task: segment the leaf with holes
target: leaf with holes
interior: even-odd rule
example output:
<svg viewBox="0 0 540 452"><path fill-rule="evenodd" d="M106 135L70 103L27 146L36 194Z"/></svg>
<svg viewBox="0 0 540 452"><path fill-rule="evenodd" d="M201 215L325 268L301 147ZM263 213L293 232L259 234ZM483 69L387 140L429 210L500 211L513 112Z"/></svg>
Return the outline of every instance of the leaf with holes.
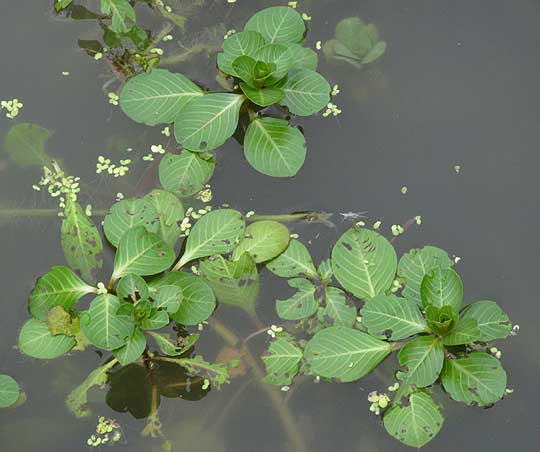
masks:
<svg viewBox="0 0 540 452"><path fill-rule="evenodd" d="M432 246L426 246L419 249L412 249L406 253L400 258L398 266L398 276L405 280L405 286L402 293L404 297L413 300L420 306L422 306L421 294L420 292L422 281L425 275L438 267L445 269L452 267L453 263L445 250Z"/></svg>
<svg viewBox="0 0 540 452"><path fill-rule="evenodd" d="M506 373L498 359L484 352L474 352L465 357L457 359L446 359L441 376L442 382L444 388L454 400L466 403L468 405L475 403L481 406L488 406L496 402L504 396L507 382L507 378Z"/></svg>
<svg viewBox="0 0 540 452"><path fill-rule="evenodd" d="M146 281L140 276L132 274L128 274L120 279L116 289L116 294L121 301L128 301L132 303L148 299L149 295L149 290Z"/></svg>
<svg viewBox="0 0 540 452"><path fill-rule="evenodd" d="M457 273L452 268L445 269L438 267L425 276L422 281L421 288L422 305L426 307L431 305L439 308L447 305L452 307L455 311L459 311L463 298L463 287L461 279Z"/></svg>
<svg viewBox="0 0 540 452"><path fill-rule="evenodd" d="M40 277L30 295L29 309L33 317L42 320L46 320L48 311L55 306L62 306L66 310L71 310L80 298L89 293L96 293L97 289L88 285L67 267L61 266L53 266L51 271Z"/></svg>
<svg viewBox="0 0 540 452"><path fill-rule="evenodd" d="M0 408L6 408L11 406L15 404L18 400L20 396L20 388L17 382L13 378L9 376L4 374L0 374Z"/></svg>
<svg viewBox="0 0 540 452"><path fill-rule="evenodd" d="M280 386L292 384L293 379L298 372L299 368L299 364L302 358L303 354L302 350L294 344L283 338L278 338L272 341L268 350L269 354L262 357L266 368L266 375L263 380L266 383Z"/></svg>
<svg viewBox="0 0 540 452"><path fill-rule="evenodd" d="M67 353L74 347L76 342L74 338L64 335L57 335L53 336L49 330L47 323L43 321L35 319L29 319L23 326L20 332L18 340L18 348L24 354L31 357L39 359L52 359L58 357Z"/></svg>
<svg viewBox="0 0 540 452"><path fill-rule="evenodd" d="M366 333L351 328L332 326L319 331L308 342L304 354L311 374L326 378L335 378L343 382L349 382L359 379L372 371L392 350L392 346L388 343L375 338Z"/></svg>
<svg viewBox="0 0 540 452"><path fill-rule="evenodd" d="M175 120L175 137L179 144L193 152L204 152L212 150L222 145L236 130L238 123L240 107L245 99L243 95L224 93L205 94L191 101L188 108L182 109Z"/></svg>
<svg viewBox="0 0 540 452"><path fill-rule="evenodd" d="M109 294L104 294L97 297L91 302L88 310L82 313L80 323L82 331L88 340L94 345L105 350L113 350L123 346L127 341L133 331L134 327L132 323L121 317L116 315L121 302L116 296Z"/></svg>
<svg viewBox="0 0 540 452"><path fill-rule="evenodd" d="M261 263L272 259L281 254L287 247L290 240L288 228L281 223L269 220L255 222L249 225L245 230L244 236L233 251L233 260L238 260L246 252L252 256L256 263Z"/></svg>
<svg viewBox="0 0 540 452"><path fill-rule="evenodd" d="M246 24L244 30L256 31L262 35L268 43L298 43L302 41L305 31L305 25L303 20L299 13L294 9L286 6L275 6L260 11L253 15Z"/></svg>
<svg viewBox="0 0 540 452"><path fill-rule="evenodd" d="M315 296L316 287L307 280L300 278L288 280L288 285L299 290L293 296L288 299L276 301L276 310L279 317L285 320L301 320L316 314L319 304Z"/></svg>
<svg viewBox="0 0 540 452"><path fill-rule="evenodd" d="M265 38L259 33L255 31L243 31L232 35L225 39L223 46L223 52L218 54L217 59L218 68L223 72L235 76L239 76L235 72L232 64L234 60L241 56L248 56L253 57L260 48L266 45Z"/></svg>
<svg viewBox="0 0 540 452"><path fill-rule="evenodd" d="M169 246L174 247L182 232L179 225L183 219L184 215L184 209L182 204L174 194L164 190L157 189L152 191L144 197L153 207L157 214L158 226L157 233Z"/></svg>
<svg viewBox="0 0 540 452"><path fill-rule="evenodd" d="M166 311L170 314L173 314L178 311L183 300L183 291L179 286L170 284L172 285L163 285L157 288L152 291L152 297L154 301L154 307L157 309L162 309Z"/></svg>
<svg viewBox="0 0 540 452"><path fill-rule="evenodd" d="M117 279L130 273L141 276L153 275L162 272L171 266L175 259L175 254L172 248L168 245L157 235L148 231L142 226L138 226L129 230L122 238L118 246L117 252L115 256L113 278Z"/></svg>
<svg viewBox="0 0 540 452"><path fill-rule="evenodd" d="M309 116L318 112L326 106L330 101L330 86L325 78L318 73L309 69L298 69L290 73L286 84L284 88L285 94L283 103L293 114L301 116Z"/></svg>
<svg viewBox="0 0 540 452"><path fill-rule="evenodd" d="M215 158L211 154L197 153L185 150L179 155L167 153L160 162L159 167L159 176L160 182L164 189L174 193L181 197L191 196L201 190L213 174L215 167Z"/></svg>
<svg viewBox="0 0 540 452"><path fill-rule="evenodd" d="M153 233L157 233L159 228L158 219L158 215L153 205L146 199L126 199L113 204L103 223L104 232L107 239L111 244L117 247L125 233L136 226L144 226L146 230Z"/></svg>
<svg viewBox="0 0 540 452"><path fill-rule="evenodd" d="M128 338L126 343L121 347L113 351L114 356L115 356L123 367L131 363L137 361L141 357L143 353L146 348L146 338L143 332L139 328L135 328L132 333Z"/></svg>
<svg viewBox="0 0 540 452"><path fill-rule="evenodd" d="M189 326L196 325L208 319L212 314L216 307L216 301L215 296L212 290L201 277L192 274L181 272L170 272L155 280L150 283L151 290L155 290L167 285L175 285L181 288L183 293L183 300L179 309L176 313L170 315L172 319L182 325Z"/></svg>
<svg viewBox="0 0 540 452"><path fill-rule="evenodd" d="M416 303L411 300L393 295L380 294L369 300L360 311L362 318L362 323L367 329L369 333L375 336L385 335L391 340L395 341L403 339L425 331L427 327L426 322Z"/></svg>
<svg viewBox="0 0 540 452"><path fill-rule="evenodd" d="M291 177L297 174L304 163L306 155L306 143L303 135L298 128L291 127L286 120L271 118L260 118L251 122L247 130L244 142L244 154L249 163L259 172L266 175L276 177Z"/></svg>
<svg viewBox="0 0 540 452"><path fill-rule="evenodd" d="M415 392L409 396L407 406L395 405L386 412L384 416L384 426L388 433L399 441L408 446L419 448L432 440L434 436L438 434L444 421L439 409L431 397L426 392Z"/></svg>
<svg viewBox="0 0 540 452"><path fill-rule="evenodd" d="M367 300L389 289L395 276L397 265L397 258L394 248L386 238L374 231L362 228L352 228L342 235L332 250L332 264L334 275L344 288L359 298Z"/></svg>
<svg viewBox="0 0 540 452"><path fill-rule="evenodd" d="M243 216L240 212L230 209L218 209L210 212L198 220L192 228L187 240L185 251L176 267L178 269L187 263L197 258L206 257L218 254L225 254L231 252L245 232L245 221Z"/></svg>
<svg viewBox="0 0 540 452"><path fill-rule="evenodd" d="M510 320L501 308L495 302L486 300L481 300L466 306L463 311L462 319L471 318L476 320L478 329L480 330L479 341L488 342L493 340L506 338L510 334L512 327Z"/></svg>
<svg viewBox="0 0 540 452"><path fill-rule="evenodd" d="M125 33L129 31L136 22L136 16L135 11L128 0L101 0L101 13L112 16L112 20L110 28L114 33Z"/></svg>
<svg viewBox="0 0 540 452"><path fill-rule="evenodd" d="M400 365L408 367L403 375L403 379L406 384L413 384L419 387L424 387L429 386L435 382L440 374L443 366L444 356L444 348L440 338L433 336L421 336L406 344L400 351L398 355Z"/></svg>
<svg viewBox="0 0 540 452"><path fill-rule="evenodd" d="M77 202L68 199L67 201L61 228L61 242L65 257L68 263L74 270L79 271L81 275L86 281L95 282L95 272L102 268L103 262L101 255L103 249L103 245L101 237L94 223L90 220Z"/></svg>
<svg viewBox="0 0 540 452"><path fill-rule="evenodd" d="M256 264L253 258L248 253L244 253L237 261L230 261L219 255L201 261L199 269L202 277L212 289L219 303L230 305L237 306L245 310L249 315L255 315L255 305L259 291L259 278Z"/></svg>
<svg viewBox="0 0 540 452"><path fill-rule="evenodd" d="M152 126L159 124L172 123L185 106L194 99L203 96L203 91L183 75L156 68L149 73L141 73L130 79L123 88L120 94L120 105L125 114L134 121Z"/></svg>
<svg viewBox="0 0 540 452"><path fill-rule="evenodd" d="M324 320L331 325L337 326L352 327L356 323L357 311L355 306L347 304L347 298L344 292L340 289L333 287L326 287L325 292L325 300L326 306L322 312L323 320Z"/></svg>
<svg viewBox="0 0 540 452"><path fill-rule="evenodd" d="M317 273L311 256L305 245L298 240L294 239L289 242L288 247L277 257L266 264L266 267L273 273L281 277L295 277L305 275L311 278L317 278Z"/></svg>

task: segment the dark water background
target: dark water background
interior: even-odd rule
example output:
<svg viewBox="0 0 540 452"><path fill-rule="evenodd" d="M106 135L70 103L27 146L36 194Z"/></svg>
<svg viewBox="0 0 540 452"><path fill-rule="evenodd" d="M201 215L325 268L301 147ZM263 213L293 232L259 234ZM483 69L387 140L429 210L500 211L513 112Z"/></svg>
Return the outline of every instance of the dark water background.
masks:
<svg viewBox="0 0 540 452"><path fill-rule="evenodd" d="M306 45L331 38L336 22L353 14L376 23L389 46L386 56L366 73L321 62L320 71L343 91L336 99L343 113L338 119L317 117L299 120L308 140L308 160L298 176L290 180L271 179L254 172L244 159L239 145L232 140L219 150L218 168L212 181L217 203L226 202L241 210L274 213L313 209L333 212L336 230L319 225L297 225L293 230L314 244L310 247L317 261L327 255L337 237L351 224L341 221L338 212L368 211L369 221L383 220L383 230L421 213L424 222L395 242L400 252L425 244L435 244L463 258L457 266L465 285L465 303L479 299L495 299L521 327L520 334L500 345L513 394L490 409L468 408L442 397L446 422L439 436L424 450L493 452L513 450L536 451L540 442L540 394L537 381L540 373L538 285L540 216L538 209L540 169L540 2L531 0L422 0L400 1L314 0L299 3L299 9L313 15ZM101 88L109 76L104 61L97 62L77 48L77 39L95 35L96 24L53 17L51 2L23 0L0 5L0 40L3 44L0 99L20 98L25 105L17 121L34 122L55 132L47 147L52 156L63 158L71 173L82 176L94 207L108 208L118 191L133 195L135 180L127 187L94 174L96 158L101 154L124 158L126 146L146 154L151 143L164 142L158 130L134 124L116 107L110 106ZM91 350L45 363L24 358L14 347L18 331L27 318L27 297L37 277L55 264L64 264L59 237L59 220L25 218L0 222L0 332L0 370L19 380L29 400L19 408L0 411L0 451L86 451L86 438L94 431L97 414L116 418L123 427L128 444L116 446L131 451L159 451L159 443L139 437L145 422L115 411L105 403L105 391L92 392L93 417L75 420L64 406L64 397L103 359ZM198 401L162 398L160 414L175 451L288 452L287 440L268 400L255 383L246 388L222 417L224 407L243 384L240 379ZM289 405L312 452L361 452L406 450L385 433L378 418L368 411L367 392L387 386L374 376L347 385L302 383L290 396ZM19 169L0 150L0 207L25 208L55 206L46 196L30 189L39 177L39 169ZM203 13L186 24L193 35L205 25L224 22L224 29L239 28L254 11L277 2L240 0L232 7L222 0L210 1ZM285 290L285 283L264 272L258 310L264 323L275 322L274 301ZM215 75L213 59L200 58L173 68L211 86ZM217 314L243 335L253 330L243 313L221 306ZM210 331L196 349L211 360L220 347L220 342ZM2 138L13 123L1 114L0 131ZM124 398L136 412L137 391ZM389 376L396 363L390 358L381 370ZM404 197L399 190L405 184L409 191ZM126 387L129 376L118 387ZM462 165L458 175L453 168Z"/></svg>

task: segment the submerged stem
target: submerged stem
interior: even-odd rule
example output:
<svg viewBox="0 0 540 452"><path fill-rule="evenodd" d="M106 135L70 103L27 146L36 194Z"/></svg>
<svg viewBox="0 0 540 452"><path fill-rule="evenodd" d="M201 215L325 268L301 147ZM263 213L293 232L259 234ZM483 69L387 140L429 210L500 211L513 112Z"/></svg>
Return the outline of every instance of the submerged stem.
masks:
<svg viewBox="0 0 540 452"><path fill-rule="evenodd" d="M0 209L0 218L6 218L29 217L41 217L45 218L50 217L57 217L59 210L57 209ZM109 212L106 210L97 210L92 212L92 217L104 217Z"/></svg>

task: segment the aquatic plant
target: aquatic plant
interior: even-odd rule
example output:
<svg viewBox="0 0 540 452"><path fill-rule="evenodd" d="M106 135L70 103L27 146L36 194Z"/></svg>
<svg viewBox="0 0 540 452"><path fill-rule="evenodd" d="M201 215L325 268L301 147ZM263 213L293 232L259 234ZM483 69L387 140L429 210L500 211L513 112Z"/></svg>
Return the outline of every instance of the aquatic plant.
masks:
<svg viewBox="0 0 540 452"><path fill-rule="evenodd" d="M329 105L331 87L317 71L317 55L301 45L306 30L303 18L290 7L273 7L253 15L242 32L228 35L217 61L221 72L233 78L233 93L207 93L184 76L142 64L146 72L129 79L120 96L120 107L134 120L150 125L175 123L175 137L184 150L179 154L165 153L159 164L160 187L142 197L118 200L105 215L101 232L78 202L79 180L69 175L44 152L49 132L28 124L16 124L9 133L11 158L23 165L47 164L41 183L60 203L62 247L68 266L55 266L38 279L29 299L30 318L20 330L18 348L23 354L38 359L51 359L91 347L111 354L67 396L67 406L78 417L89 415L88 390L110 383L111 372L136 372L147 383L144 389L150 404L143 435L162 436L157 412L162 388L150 376L169 365L182 367L189 378L198 379L202 393L229 382L236 367L249 367L256 379L262 381L295 450L308 450L295 428L294 421L270 385L288 391L298 375L309 375L317 382L354 382L371 373L394 351L401 368L386 383L388 390L368 394L369 409L381 418L388 433L408 446L421 447L434 438L445 420L431 393L437 385L453 399L468 405L490 406L508 394L506 373L500 362L502 353L490 343L513 333L509 318L494 301L482 300L463 306L463 285L447 253L433 246L413 249L398 258L391 242L374 230L359 223L339 237L329 257L316 266L307 247L289 232L285 220L307 218L308 214L258 216L225 207L198 206L186 197L194 195L205 204L212 198L206 185L215 167L214 151L237 130L240 114L245 111L250 122L243 142L246 159L261 173L279 177L293 176L305 159L305 140L301 132L284 119L263 116L269 106L280 105L295 115L308 116ZM382 56L386 44L379 41L375 28L351 17L338 24L332 56L362 66ZM294 294L276 301L276 313L283 323L262 328L256 314L260 270L263 266L278 277L286 278ZM212 316L218 303L238 307L248 313L258 329L243 340ZM114 33L125 34L135 28L131 3L126 0L103 0L101 5ZM226 341L225 359L213 364L194 352L195 346L206 323ZM10 377L0 374L0 407L14 406L20 398L20 386ZM264 356L265 375L246 344L253 337L266 333L271 340ZM109 284L97 281L104 265L102 234L115 252ZM95 433L88 440L88 446L99 446L117 426L114 422L101 417ZM27 161L17 154L21 134L32 138L33 158ZM123 404L123 395L111 381L111 406ZM104 157L98 163L98 172L112 169ZM71 1L57 0L57 10L73 6ZM407 228L394 225L391 230L396 238Z"/></svg>
<svg viewBox="0 0 540 452"><path fill-rule="evenodd" d="M351 17L341 20L336 26L334 38L324 43L323 47L323 51L327 59L347 63L352 65L360 69L369 64L374 62L383 56L386 50L386 42L380 40L378 28L372 23L367 24L358 17Z"/></svg>
<svg viewBox="0 0 540 452"><path fill-rule="evenodd" d="M247 112L250 122L244 137L244 151L246 159L258 172L275 177L290 177L297 173L305 161L306 151L305 139L301 131L284 119L264 116L265 108L275 105L286 107L290 113L300 116L309 116L323 109L330 100L330 86L323 76L316 72L317 56L314 51L301 45L306 29L302 17L291 7L271 7L257 13L246 23L244 31L230 35L225 39L222 52L218 55L217 64L222 72L234 78L234 92L218 93L207 93L183 75L162 69L154 69L131 78L122 89L120 96L120 107L131 119L151 126L174 123L174 134L177 141L184 149L185 160L189 154L197 153L210 158L209 152L223 145L236 131L241 111Z"/></svg>
<svg viewBox="0 0 540 452"><path fill-rule="evenodd" d="M442 427L443 419L440 408L431 398L431 387L437 383L453 399L468 405L491 406L507 393L507 376L499 361L502 352L488 344L492 341L505 338L511 333L512 327L508 317L495 302L486 300L477 301L463 307L463 287L460 277L452 268L454 263L443 250L432 246L410 250L398 260L392 244L377 232L361 227L355 227L344 233L333 247L330 260L323 261L317 270L309 253L301 242L293 240L286 251L265 266L277 276L291 278L288 284L298 290L291 298L276 301L277 315L284 320L300 322L295 328L311 335L308 341L296 339L286 331L270 330L269 334L274 338L264 359L268 374L265 381L288 388L298 373L329 381L353 382L369 374L391 353L399 350L398 359L402 369L396 373L397 382L388 389L396 391L394 398L375 392L370 394L371 410L382 415L385 427L389 434L409 446L420 447L432 440ZM358 311L360 299L364 305ZM334 285L334 278L341 286Z"/></svg>

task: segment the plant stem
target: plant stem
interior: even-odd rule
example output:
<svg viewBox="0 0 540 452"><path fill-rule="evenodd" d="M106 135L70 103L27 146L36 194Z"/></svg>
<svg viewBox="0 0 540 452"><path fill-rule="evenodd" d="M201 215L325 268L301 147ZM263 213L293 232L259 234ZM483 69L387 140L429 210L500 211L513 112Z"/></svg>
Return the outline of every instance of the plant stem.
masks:
<svg viewBox="0 0 540 452"><path fill-rule="evenodd" d="M242 344L242 350L245 358L254 375L257 382L272 404L290 441L292 450L296 452L307 452L308 449L303 437L299 432L296 426L296 421L277 389L261 381L265 374L250 351L246 344ZM231 346L237 345L241 340L237 335L228 328L220 321L213 319L209 323L212 328Z"/></svg>
<svg viewBox="0 0 540 452"><path fill-rule="evenodd" d="M256 221L267 220L271 220L281 222L292 222L296 221L303 220L310 222L320 222L333 224L327 220L333 215L331 213L310 211L312 212L300 212L288 214L284 214L254 215L248 218L247 220L252 222Z"/></svg>

